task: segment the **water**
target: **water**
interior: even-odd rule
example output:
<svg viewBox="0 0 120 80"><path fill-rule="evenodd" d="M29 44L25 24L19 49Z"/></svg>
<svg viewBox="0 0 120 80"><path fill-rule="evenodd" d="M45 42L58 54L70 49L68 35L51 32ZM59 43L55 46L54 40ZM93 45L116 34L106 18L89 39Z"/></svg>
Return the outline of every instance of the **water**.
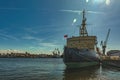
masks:
<svg viewBox="0 0 120 80"><path fill-rule="evenodd" d="M111 67L104 67L104 68L100 66L86 68L78 69L66 69L66 68L62 60L63 59L53 58L0 58L0 80L120 80L120 69L116 69Z"/></svg>

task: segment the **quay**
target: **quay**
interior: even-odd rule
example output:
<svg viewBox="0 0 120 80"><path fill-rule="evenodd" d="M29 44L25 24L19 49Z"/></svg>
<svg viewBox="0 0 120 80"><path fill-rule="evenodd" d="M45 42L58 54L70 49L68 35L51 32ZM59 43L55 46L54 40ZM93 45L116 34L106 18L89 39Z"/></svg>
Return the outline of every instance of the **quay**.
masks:
<svg viewBox="0 0 120 80"><path fill-rule="evenodd" d="M116 67L120 68L120 56L101 56L101 61L103 66L109 66Z"/></svg>

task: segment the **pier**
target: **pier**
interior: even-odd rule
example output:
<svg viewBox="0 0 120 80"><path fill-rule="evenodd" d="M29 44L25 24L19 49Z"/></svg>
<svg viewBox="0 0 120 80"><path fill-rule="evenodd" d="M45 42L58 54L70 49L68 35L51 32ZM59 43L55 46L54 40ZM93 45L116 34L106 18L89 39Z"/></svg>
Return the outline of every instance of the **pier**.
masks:
<svg viewBox="0 0 120 80"><path fill-rule="evenodd" d="M118 67L120 68L120 56L101 56L102 64L103 66L107 66Z"/></svg>

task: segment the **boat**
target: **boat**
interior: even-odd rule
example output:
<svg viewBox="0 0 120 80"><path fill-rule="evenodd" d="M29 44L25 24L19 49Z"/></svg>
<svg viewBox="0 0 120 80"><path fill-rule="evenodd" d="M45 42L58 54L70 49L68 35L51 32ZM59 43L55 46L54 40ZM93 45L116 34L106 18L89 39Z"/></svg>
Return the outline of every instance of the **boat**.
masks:
<svg viewBox="0 0 120 80"><path fill-rule="evenodd" d="M64 47L63 57L63 61L65 64L67 68L78 68L92 66L99 65L100 62L100 58L98 53L97 50L98 46L97 48L97 37L95 36L89 36L87 31L86 24L86 20L87 20L85 16L85 10L82 11L83 17L81 26L79 30L79 36L75 36L69 37L66 35L63 37L67 37L66 40L66 45Z"/></svg>
<svg viewBox="0 0 120 80"><path fill-rule="evenodd" d="M60 52L58 48L54 48L56 49L52 52L52 57L55 58L60 58L61 57Z"/></svg>

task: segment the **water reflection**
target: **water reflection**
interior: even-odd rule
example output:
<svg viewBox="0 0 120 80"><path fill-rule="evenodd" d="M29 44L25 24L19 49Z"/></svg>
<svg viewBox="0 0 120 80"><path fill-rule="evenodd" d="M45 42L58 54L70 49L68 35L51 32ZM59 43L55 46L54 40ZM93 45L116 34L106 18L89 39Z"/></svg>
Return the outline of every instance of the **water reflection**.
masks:
<svg viewBox="0 0 120 80"><path fill-rule="evenodd" d="M68 69L66 68L64 72L64 79L62 80L100 80L100 67L99 66L95 66L93 67L89 67L78 69Z"/></svg>

